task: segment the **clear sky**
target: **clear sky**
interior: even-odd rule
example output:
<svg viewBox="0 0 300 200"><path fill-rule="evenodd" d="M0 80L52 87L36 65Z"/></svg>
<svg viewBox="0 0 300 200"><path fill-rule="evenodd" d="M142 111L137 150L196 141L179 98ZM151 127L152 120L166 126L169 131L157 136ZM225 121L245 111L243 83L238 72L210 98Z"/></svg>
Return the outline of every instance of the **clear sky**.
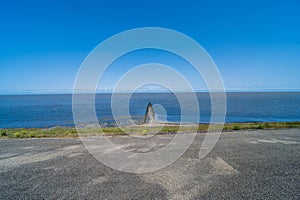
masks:
<svg viewBox="0 0 300 200"><path fill-rule="evenodd" d="M73 86L77 71L87 54L100 42L115 34L129 29L149 26L170 28L181 32L193 38L201 44L211 56L217 65L223 78L226 89L231 90L300 90L300 0L274 0L270 1L262 0L242 1L238 0L200 1L202 0L168 1L156 0L146 1L140 0L132 1L92 1L86 0L82 1L34 0L21 1L9 0L2 0L0 6L0 93L5 94L9 93L36 92L59 92L70 91ZM110 76L121 72L112 70ZM108 80L103 87L110 87ZM149 52L150 57L158 54ZM137 52L136 58L141 58ZM188 74L192 71L184 71ZM165 58L172 58L167 55Z"/></svg>

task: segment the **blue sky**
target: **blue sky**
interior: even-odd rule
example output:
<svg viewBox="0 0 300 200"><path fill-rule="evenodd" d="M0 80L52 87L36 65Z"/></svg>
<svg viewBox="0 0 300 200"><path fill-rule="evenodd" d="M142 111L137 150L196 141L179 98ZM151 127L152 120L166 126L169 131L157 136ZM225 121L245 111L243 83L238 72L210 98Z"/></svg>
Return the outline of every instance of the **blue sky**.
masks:
<svg viewBox="0 0 300 200"><path fill-rule="evenodd" d="M36 1L11 1L0 1L0 93L31 93L64 92L72 89L76 75L81 63L91 50L102 41L115 34L129 29L149 26L170 28L181 32L191 37L200 43L211 56L217 65L223 78L226 89L231 90L300 90L300 0L274 1L257 0L249 1L195 1L162 1L158 0L146 1L79 1ZM144 54L154 57L158 55L156 51L150 51L143 54L138 53L133 57L127 57L149 62L149 57L143 60ZM120 75L120 70L112 71L107 76ZM165 55L165 59L172 63L172 56ZM110 87L108 79L103 87ZM193 71L184 70L188 74Z"/></svg>

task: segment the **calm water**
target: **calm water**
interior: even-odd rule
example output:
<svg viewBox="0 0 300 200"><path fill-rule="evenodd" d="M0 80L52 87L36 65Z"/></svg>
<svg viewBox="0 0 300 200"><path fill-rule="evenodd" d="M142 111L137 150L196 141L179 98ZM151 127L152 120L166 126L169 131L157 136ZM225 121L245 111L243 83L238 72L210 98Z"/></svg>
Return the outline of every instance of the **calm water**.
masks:
<svg viewBox="0 0 300 200"><path fill-rule="evenodd" d="M72 111L72 95L4 95L0 97L0 128L33 127L74 126ZM227 111L226 122L246 122L269 121L300 121L300 92L287 92L277 93L273 92L247 93L241 93L235 92L233 93L227 93ZM129 108L131 116L138 121L142 120L148 102L161 105L165 108L166 114L162 112L158 112L157 117L160 120L166 120L172 122L179 122L181 119L179 102L173 94L156 94L134 94L129 101ZM111 94L96 94L96 112L98 117L99 123L110 126L115 124L112 114L110 101L111 99ZM197 93L201 113L199 122L204 123L209 122L211 113L210 106L210 98L208 93ZM122 96L119 97L121 102ZM194 109L191 107L191 111Z"/></svg>

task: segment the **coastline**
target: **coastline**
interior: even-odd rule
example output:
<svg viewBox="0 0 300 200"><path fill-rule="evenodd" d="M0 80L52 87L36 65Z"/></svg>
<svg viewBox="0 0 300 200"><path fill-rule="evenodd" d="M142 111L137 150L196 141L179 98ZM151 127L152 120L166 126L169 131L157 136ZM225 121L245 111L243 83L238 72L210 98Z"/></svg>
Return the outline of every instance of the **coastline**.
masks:
<svg viewBox="0 0 300 200"><path fill-rule="evenodd" d="M83 136L97 136L101 135L110 136L121 136L128 135L127 133L134 135L144 136L158 134L190 133L193 132L203 133L207 132L209 124L188 124L180 126L177 124L160 124L156 123L152 125L142 125L132 126L116 127L92 128L94 127L80 129L80 135L75 127L64 127L42 128L16 128L0 129L0 139L21 138L75 138ZM246 122L244 123L226 123L223 128L223 132L233 132L241 130L266 130L300 128L300 122ZM220 125L216 124L212 124L210 127L210 130L220 130Z"/></svg>

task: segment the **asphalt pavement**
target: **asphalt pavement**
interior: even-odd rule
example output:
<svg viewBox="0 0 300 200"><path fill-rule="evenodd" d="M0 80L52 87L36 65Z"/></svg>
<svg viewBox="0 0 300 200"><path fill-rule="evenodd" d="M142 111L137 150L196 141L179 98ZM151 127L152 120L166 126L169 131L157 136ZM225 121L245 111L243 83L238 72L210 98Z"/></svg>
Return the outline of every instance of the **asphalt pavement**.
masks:
<svg viewBox="0 0 300 200"><path fill-rule="evenodd" d="M6 139L0 140L0 199L300 199L300 129L290 129L286 130L264 130L225 132L221 136L217 144L205 159L198 159L199 150L204 137L204 133L199 133L190 147L181 157L170 165L155 172L136 174L119 171L109 168L94 158L84 147L80 139L65 138L61 139ZM138 140L131 137L114 137L110 140L119 145L126 144L126 148L137 152L154 151L161 146L155 144L155 139L151 143L151 148L139 147ZM169 142L173 135L157 135L156 138L160 141Z"/></svg>

